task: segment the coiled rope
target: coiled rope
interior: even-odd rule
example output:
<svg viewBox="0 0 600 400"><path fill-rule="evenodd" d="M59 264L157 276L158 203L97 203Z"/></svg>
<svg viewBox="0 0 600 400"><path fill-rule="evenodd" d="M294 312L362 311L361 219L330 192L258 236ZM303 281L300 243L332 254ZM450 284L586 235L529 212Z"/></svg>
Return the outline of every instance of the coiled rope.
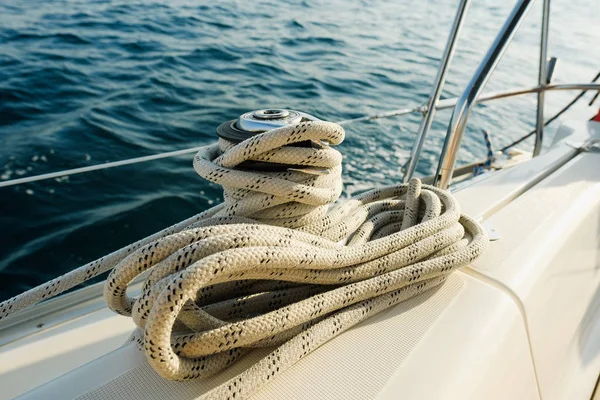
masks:
<svg viewBox="0 0 600 400"><path fill-rule="evenodd" d="M372 190L328 209L341 193L341 153L328 146L342 143L344 132L340 125L324 122L305 122L298 125L274 129L236 144L220 139L219 144L201 149L194 158L194 168L203 178L224 186L224 203L41 286L0 304L0 318L43 300L112 268L105 285L105 299L112 310L132 317L138 327L134 337L143 348L150 364L163 378L181 380L207 377L223 369L254 347L280 346L268 356L238 376L205 394L204 398L246 398L267 382L322 344L372 315L439 284L454 270L471 262L485 250L488 240L480 225L460 212L458 205L450 193L421 183L417 178L403 184ZM307 167L279 172L261 172L244 169L239 165L248 161ZM141 294L135 298L127 297L127 286L140 274L146 274ZM312 147L299 147L292 144L311 141ZM320 174L309 173L316 168Z"/></svg>

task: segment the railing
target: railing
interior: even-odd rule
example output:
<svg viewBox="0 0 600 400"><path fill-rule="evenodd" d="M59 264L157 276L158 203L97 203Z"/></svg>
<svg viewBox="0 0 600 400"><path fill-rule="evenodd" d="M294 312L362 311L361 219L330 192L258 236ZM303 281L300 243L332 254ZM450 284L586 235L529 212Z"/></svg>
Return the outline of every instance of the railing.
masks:
<svg viewBox="0 0 600 400"><path fill-rule="evenodd" d="M541 33L539 66L538 81L539 85L543 87L549 83L547 54L549 30L550 4L550 0L543 0L542 20ZM536 138L533 153L534 157L540 154L543 138L545 94L543 89L542 91L538 92L537 101L536 128Z"/></svg>
<svg viewBox="0 0 600 400"><path fill-rule="evenodd" d="M416 169L427 133L431 126L436 109L445 81L446 74L454 54L456 42L461 30L464 16L469 5L470 0L461 0L449 35L441 61L441 64L434 82L432 93L430 97L424 117L418 131L411 153L403 179L405 183L409 181Z"/></svg>
<svg viewBox="0 0 600 400"><path fill-rule="evenodd" d="M438 165L434 180L435 185L444 189L449 186L462 140L470 113L478 96L483 89L500 60L534 1L535 0L519 0L512 11L466 88L458 99L452 115ZM541 128L537 127L538 138L542 138ZM543 109L543 104L538 104L538 110ZM543 101L543 96L538 95L538 100ZM543 24L543 28L548 29L548 24ZM546 52L544 49L541 53L545 56ZM547 60L543 59L541 63L545 64ZM547 31L542 36L547 38ZM546 71L545 66L539 71ZM543 40L543 44L547 44L547 40ZM543 87L539 93L543 93Z"/></svg>
<svg viewBox="0 0 600 400"><path fill-rule="evenodd" d="M474 105L483 99L477 99L512 40L522 22L535 0L519 0L504 24L466 88L456 101L434 178L434 185L444 189L448 188L452 178L459 150L470 113ZM599 90L599 85L593 84L550 85L550 79L556 59L552 59L552 67L549 72L547 55L550 11L550 0L544 0L542 14L538 86L533 88L501 93L495 95L487 96L487 99L493 99L509 97L533 92L537 92L537 105L535 139L533 157L539 155L543 144L544 128L545 123L544 118L545 92L551 90L571 90L575 89L592 90ZM424 131L420 131L415 143L420 143L424 138L427 132L427 127ZM420 149L415 153L416 157L410 160L411 165L416 165ZM406 172L405 181L409 179L414 171L414 167ZM439 71L445 70L449 61L444 59ZM460 24L461 20L457 18L454 25ZM450 40L456 40L451 34Z"/></svg>

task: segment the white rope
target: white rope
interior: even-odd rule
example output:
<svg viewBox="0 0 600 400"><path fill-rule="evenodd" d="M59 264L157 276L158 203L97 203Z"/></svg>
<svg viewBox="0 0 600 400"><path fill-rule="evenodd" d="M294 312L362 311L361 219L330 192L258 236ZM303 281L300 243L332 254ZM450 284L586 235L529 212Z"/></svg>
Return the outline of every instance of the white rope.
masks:
<svg viewBox="0 0 600 400"><path fill-rule="evenodd" d="M219 144L201 149L194 158L194 168L202 177L223 186L225 202L207 211L32 290L0 304L0 318L55 295L105 271L112 270L105 284L105 298L109 307L120 314L131 316L139 328L133 338L139 343L153 368L164 378L176 380L202 378L220 371L253 348L280 345L270 355L240 375L205 394L203 398L247 398L261 386L322 344L372 315L441 283L454 270L471 262L485 250L488 240L479 224L463 214L450 193L413 180L409 183L372 190L329 209L341 192L341 154L329 146L299 147L292 144L303 142L339 144L345 134L339 125L325 122L307 122L294 126L275 129L253 137L237 145L220 139ZM258 172L240 168L249 161L302 166L297 169L278 172ZM142 292L136 299L126 296L127 287L137 276L146 273ZM306 174L301 169L315 167L328 172L320 175Z"/></svg>

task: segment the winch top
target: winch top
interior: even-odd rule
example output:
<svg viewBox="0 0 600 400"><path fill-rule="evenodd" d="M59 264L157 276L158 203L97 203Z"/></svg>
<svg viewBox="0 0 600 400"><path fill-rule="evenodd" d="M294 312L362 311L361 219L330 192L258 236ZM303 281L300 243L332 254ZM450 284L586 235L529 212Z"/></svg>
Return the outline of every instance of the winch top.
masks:
<svg viewBox="0 0 600 400"><path fill-rule="evenodd" d="M318 121L319 119L311 115L299 111L283 109L263 109L249 112L242 115L237 119L228 121L220 125L217 129L217 135L222 138L237 143L247 139L250 137L269 130L290 125L296 125L304 121Z"/></svg>

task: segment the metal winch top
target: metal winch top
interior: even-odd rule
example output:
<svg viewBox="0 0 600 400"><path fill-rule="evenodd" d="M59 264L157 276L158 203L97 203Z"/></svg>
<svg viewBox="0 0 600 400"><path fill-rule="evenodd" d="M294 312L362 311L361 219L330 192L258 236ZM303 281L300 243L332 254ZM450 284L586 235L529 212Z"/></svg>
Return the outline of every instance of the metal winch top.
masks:
<svg viewBox="0 0 600 400"><path fill-rule="evenodd" d="M220 125L217 129L217 135L222 138L233 142L238 143L260 133L273 129L291 125L296 125L304 121L318 121L319 119L311 115L299 111L283 109L263 109L249 112L242 115L237 119L228 121Z"/></svg>
<svg viewBox="0 0 600 400"><path fill-rule="evenodd" d="M245 113L236 119L228 121L220 125L217 129L217 134L219 137L234 143L239 143L251 137L270 130L286 126L291 126L296 125L304 121L319 121L319 119L311 115L299 111L283 109L263 109ZM281 172L290 169L301 169L305 172L307 169L301 166L286 164L279 164L266 162L246 161L238 166L238 168L268 172ZM307 141L291 144L291 146L308 147L315 145L313 141Z"/></svg>

